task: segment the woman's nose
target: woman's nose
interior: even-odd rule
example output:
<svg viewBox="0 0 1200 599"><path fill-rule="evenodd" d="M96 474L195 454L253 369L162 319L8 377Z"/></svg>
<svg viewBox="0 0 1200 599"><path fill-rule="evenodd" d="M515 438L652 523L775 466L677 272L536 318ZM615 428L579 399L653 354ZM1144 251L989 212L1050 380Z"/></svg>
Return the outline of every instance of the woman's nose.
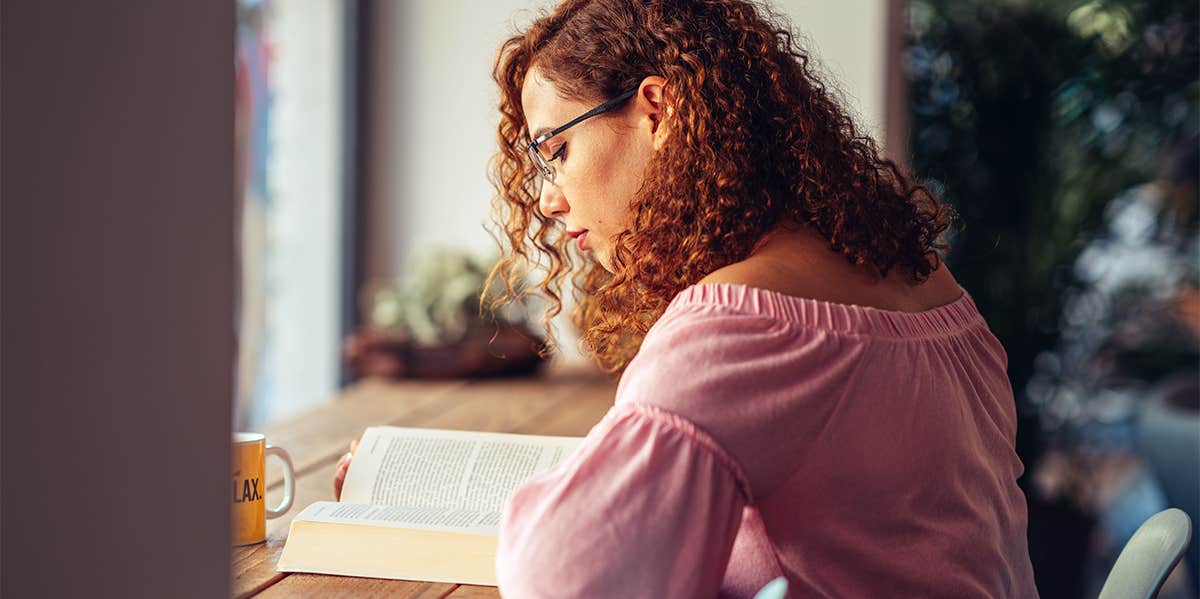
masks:
<svg viewBox="0 0 1200 599"><path fill-rule="evenodd" d="M539 209L542 215L547 218L553 218L561 216L567 213L570 207L560 189L555 185L548 181L543 181L539 201Z"/></svg>

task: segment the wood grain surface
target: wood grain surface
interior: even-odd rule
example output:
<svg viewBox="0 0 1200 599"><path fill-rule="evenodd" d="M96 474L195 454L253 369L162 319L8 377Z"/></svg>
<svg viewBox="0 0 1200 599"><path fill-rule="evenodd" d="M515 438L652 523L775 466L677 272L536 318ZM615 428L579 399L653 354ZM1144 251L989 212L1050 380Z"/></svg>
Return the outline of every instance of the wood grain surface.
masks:
<svg viewBox="0 0 1200 599"><path fill-rule="evenodd" d="M267 541L234 549L232 560L233 596L270 598L319 596L480 599L500 597L495 587L488 587L279 572L275 570L293 516L314 501L333 500L332 474L338 459L367 426L384 425L555 435L583 436L602 418L613 402L617 382L611 376L587 370L554 370L541 377L441 382L365 380L344 389L334 401L307 413L265 428L268 443L287 449L292 458L296 475L294 505L285 516L267 521ZM282 469L276 460L268 460L267 505L276 506L283 492Z"/></svg>

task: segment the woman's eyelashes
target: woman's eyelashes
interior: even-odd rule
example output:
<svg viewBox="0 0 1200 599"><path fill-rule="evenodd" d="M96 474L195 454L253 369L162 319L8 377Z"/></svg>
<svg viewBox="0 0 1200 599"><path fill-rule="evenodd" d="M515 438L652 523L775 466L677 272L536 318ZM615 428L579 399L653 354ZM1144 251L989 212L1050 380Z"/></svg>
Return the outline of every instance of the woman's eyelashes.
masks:
<svg viewBox="0 0 1200 599"><path fill-rule="evenodd" d="M551 156L548 161L553 161L561 158L565 160L565 155L567 144L564 142L555 150Z"/></svg>

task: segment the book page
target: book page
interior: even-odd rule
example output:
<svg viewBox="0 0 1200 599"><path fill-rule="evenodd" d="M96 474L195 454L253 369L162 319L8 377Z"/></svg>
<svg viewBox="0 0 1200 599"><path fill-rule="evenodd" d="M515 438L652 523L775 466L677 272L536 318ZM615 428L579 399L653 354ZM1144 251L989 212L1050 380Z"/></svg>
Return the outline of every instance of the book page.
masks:
<svg viewBox="0 0 1200 599"><path fill-rule="evenodd" d="M370 427L364 434L344 484L342 502L375 505L456 509L484 513L498 513L517 486L535 474L563 462L583 440L577 437L560 437L394 427Z"/></svg>
<svg viewBox="0 0 1200 599"><path fill-rule="evenodd" d="M408 507L357 504L339 502L322 502L313 503L296 516L295 520L329 523L369 525L381 527L411 529L484 535L498 535L499 512L482 512L450 508Z"/></svg>

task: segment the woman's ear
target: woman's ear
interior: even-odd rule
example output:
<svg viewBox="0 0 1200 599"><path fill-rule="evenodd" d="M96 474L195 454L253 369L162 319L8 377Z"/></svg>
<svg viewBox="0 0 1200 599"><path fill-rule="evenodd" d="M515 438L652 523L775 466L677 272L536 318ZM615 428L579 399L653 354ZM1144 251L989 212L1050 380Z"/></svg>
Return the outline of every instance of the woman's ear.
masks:
<svg viewBox="0 0 1200 599"><path fill-rule="evenodd" d="M646 124L646 131L651 137L655 150L659 149L666 140L669 129L668 121L673 112L665 99L665 90L666 80L659 76L648 76L640 83L635 102L641 121Z"/></svg>

